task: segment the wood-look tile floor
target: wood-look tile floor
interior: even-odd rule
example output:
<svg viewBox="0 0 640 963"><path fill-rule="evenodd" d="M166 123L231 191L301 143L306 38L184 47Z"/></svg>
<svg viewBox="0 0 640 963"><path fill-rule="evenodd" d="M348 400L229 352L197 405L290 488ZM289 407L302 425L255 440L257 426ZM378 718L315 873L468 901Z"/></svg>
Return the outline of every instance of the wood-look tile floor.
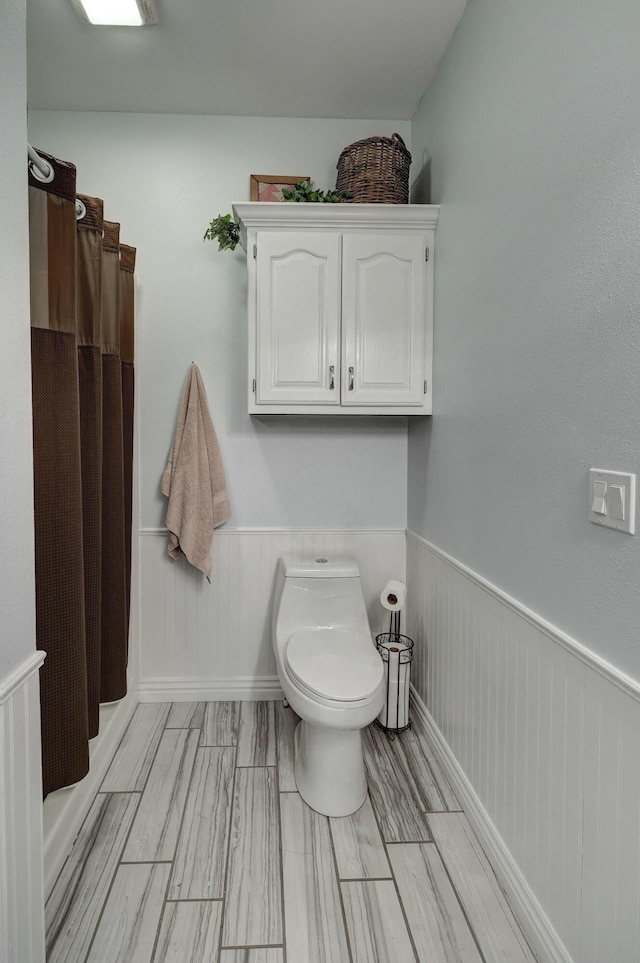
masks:
<svg viewBox="0 0 640 963"><path fill-rule="evenodd" d="M415 728L392 741L372 726L362 734L370 792L361 810L349 818L324 818L307 807L296 791L293 766L293 733L298 717L280 702L139 705L46 906L48 963L455 963L534 963L535 959L428 743Z"/></svg>

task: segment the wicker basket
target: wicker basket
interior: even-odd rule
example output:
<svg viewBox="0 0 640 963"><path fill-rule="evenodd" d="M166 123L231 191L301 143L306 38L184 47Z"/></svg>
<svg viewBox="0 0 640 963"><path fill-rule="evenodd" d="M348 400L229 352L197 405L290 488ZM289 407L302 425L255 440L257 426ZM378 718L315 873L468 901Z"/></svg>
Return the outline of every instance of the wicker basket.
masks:
<svg viewBox="0 0 640 963"><path fill-rule="evenodd" d="M342 151L337 166L338 172L336 186L336 192L347 191L353 195L351 203L375 203L406 204L408 200L408 185L411 156L400 136L395 132L392 137L370 137L351 144Z"/></svg>

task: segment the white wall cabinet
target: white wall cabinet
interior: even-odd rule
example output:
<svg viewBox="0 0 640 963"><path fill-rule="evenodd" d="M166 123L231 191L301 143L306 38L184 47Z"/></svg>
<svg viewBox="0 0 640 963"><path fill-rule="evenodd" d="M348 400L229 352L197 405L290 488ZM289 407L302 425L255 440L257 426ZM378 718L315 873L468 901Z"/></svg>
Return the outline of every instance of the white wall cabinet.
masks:
<svg viewBox="0 0 640 963"><path fill-rule="evenodd" d="M234 214L242 224L242 242L247 253L249 338L248 409L251 414L430 414L432 401L433 279L434 238L439 208L425 205L328 205L248 203L234 205Z"/></svg>

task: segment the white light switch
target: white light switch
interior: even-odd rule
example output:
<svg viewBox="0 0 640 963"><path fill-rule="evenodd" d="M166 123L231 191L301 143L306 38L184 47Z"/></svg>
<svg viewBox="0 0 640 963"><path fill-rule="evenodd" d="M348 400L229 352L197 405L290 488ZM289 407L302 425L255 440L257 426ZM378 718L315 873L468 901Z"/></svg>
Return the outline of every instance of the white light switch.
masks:
<svg viewBox="0 0 640 963"><path fill-rule="evenodd" d="M606 470L591 469L589 473L589 505L588 516L590 521L603 527L607 527L630 534L635 534L635 489L636 475L631 473L618 473Z"/></svg>
<svg viewBox="0 0 640 963"><path fill-rule="evenodd" d="M611 485L609 491L609 505L611 517L620 520L625 520L625 498L626 490L625 486L619 485Z"/></svg>
<svg viewBox="0 0 640 963"><path fill-rule="evenodd" d="M607 515L607 483L605 482L596 480L593 484L593 489L592 512L603 515Z"/></svg>

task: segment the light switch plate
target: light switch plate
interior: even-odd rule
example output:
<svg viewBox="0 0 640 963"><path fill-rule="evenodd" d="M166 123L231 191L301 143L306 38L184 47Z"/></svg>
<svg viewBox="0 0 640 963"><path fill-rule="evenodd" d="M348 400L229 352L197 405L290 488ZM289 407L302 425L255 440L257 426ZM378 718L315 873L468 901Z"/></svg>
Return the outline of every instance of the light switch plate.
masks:
<svg viewBox="0 0 640 963"><path fill-rule="evenodd" d="M589 476L589 487L588 516L590 521L602 527L608 527L631 535L635 534L635 491L636 475L631 473L618 473L608 470L590 469ZM606 487L603 506L600 497L603 490L603 482ZM594 511L594 507L604 507L604 512ZM623 518L613 517L622 514Z"/></svg>

